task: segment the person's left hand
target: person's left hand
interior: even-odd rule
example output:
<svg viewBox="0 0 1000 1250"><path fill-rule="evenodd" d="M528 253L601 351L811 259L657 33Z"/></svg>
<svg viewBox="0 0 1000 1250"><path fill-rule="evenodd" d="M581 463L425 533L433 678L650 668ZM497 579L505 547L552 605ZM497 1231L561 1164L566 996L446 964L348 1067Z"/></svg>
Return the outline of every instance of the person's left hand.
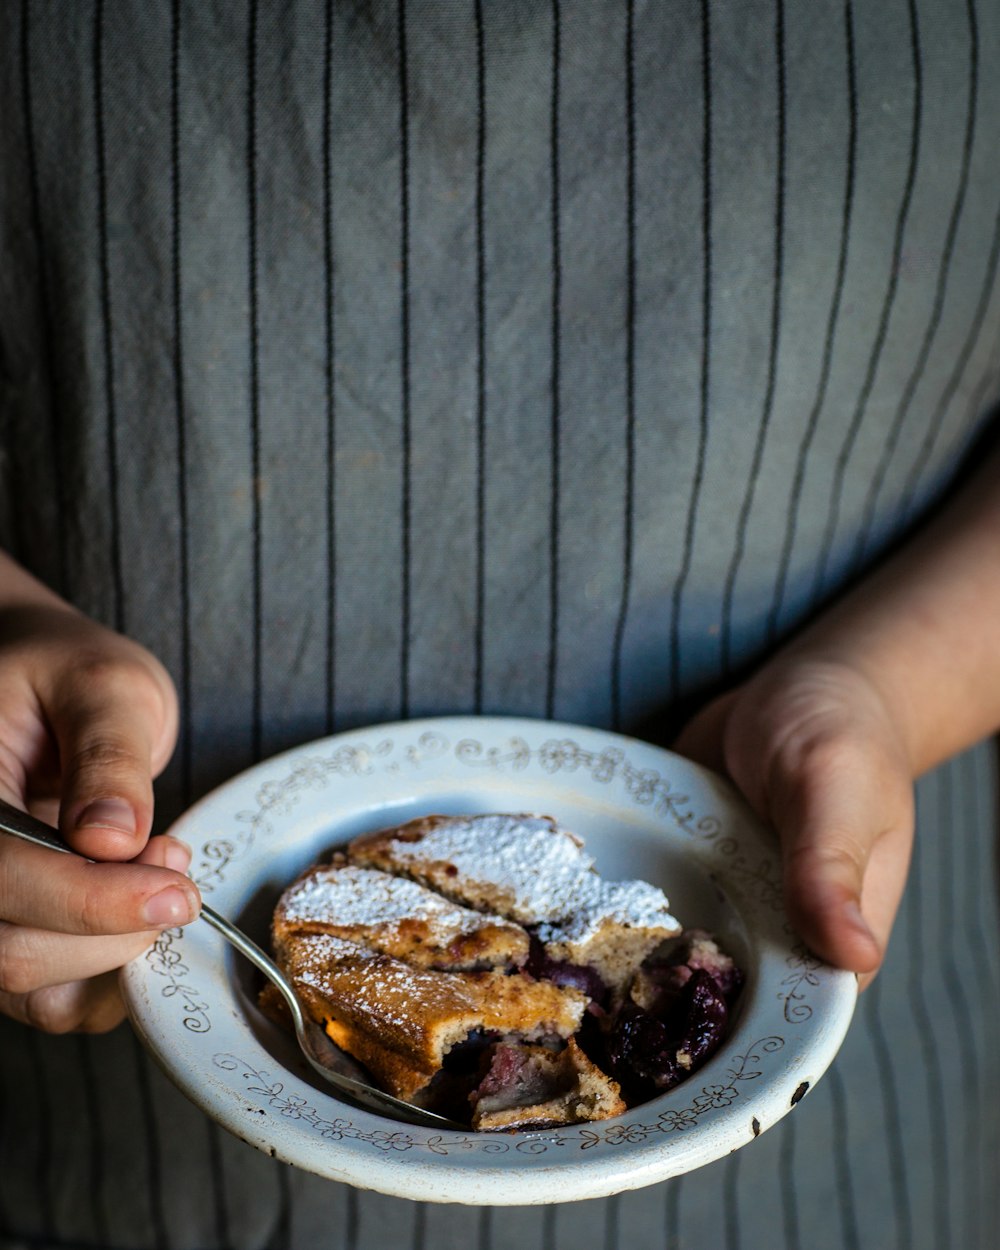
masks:
<svg viewBox="0 0 1000 1250"><path fill-rule="evenodd" d="M872 979L884 955L906 880L914 829L913 776L903 737L879 689L866 675L846 664L800 656L776 658L745 684L709 704L687 724L673 749L732 778L756 812L780 834L784 867L786 904L795 929L817 954L835 965L860 973L862 987Z"/></svg>

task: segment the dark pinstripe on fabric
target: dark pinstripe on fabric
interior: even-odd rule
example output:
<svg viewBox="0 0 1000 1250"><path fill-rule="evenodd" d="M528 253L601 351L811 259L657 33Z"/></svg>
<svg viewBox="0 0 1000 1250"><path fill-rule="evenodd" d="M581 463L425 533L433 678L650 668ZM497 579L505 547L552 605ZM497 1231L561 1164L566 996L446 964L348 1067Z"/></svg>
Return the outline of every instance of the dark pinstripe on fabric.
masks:
<svg viewBox="0 0 1000 1250"><path fill-rule="evenodd" d="M182 698L181 742L158 788L159 822L258 758L336 730L412 715L472 712L549 716L663 737L685 712L744 672L896 542L945 496L995 418L1000 397L1000 10L979 0L585 0L294 0L170 0L140 5L118 0L0 0L0 542L84 611L138 638L168 665ZM580 1250L584 1247L863 1250L988 1246L998 1226L1000 1127L988 1104L999 1075L1000 967L993 844L998 792L994 751L984 744L918 783L918 845L894 944L832 1071L786 1121L731 1158L669 1183L596 1203L496 1211L424 1206L324 1182L251 1151L185 1102L124 1028L106 1037L54 1038L0 1022L0 1244L44 1250L256 1250L329 1245L351 1250Z"/></svg>

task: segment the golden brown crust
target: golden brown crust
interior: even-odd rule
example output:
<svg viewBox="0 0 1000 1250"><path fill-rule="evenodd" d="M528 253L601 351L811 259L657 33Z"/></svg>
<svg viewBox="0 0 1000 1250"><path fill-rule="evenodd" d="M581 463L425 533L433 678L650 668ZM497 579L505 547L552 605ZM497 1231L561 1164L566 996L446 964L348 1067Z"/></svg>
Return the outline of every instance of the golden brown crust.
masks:
<svg viewBox="0 0 1000 1250"><path fill-rule="evenodd" d="M578 991L531 979L519 973L479 972L443 972L411 967L401 961L329 935L293 934L278 948L278 958L311 1015L323 1023L334 1042L367 1066L379 1082L399 1098L410 1099L437 1074L449 1049L477 1029L516 1034L531 1040L550 1035L566 1039L578 1028L587 999Z"/></svg>

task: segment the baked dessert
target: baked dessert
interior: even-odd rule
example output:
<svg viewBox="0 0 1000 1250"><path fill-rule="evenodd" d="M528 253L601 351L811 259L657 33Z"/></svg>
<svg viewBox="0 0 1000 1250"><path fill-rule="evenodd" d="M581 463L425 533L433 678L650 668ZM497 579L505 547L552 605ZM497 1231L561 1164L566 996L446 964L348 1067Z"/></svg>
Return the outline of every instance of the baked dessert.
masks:
<svg viewBox="0 0 1000 1250"><path fill-rule="evenodd" d="M634 971L657 945L681 931L661 890L643 881L609 882L602 879L579 839L546 816L490 814L465 817L428 816L395 828L360 837L350 844L351 861L409 877L462 905L507 916L534 931L549 960L592 968L609 988L623 990Z"/></svg>
<svg viewBox="0 0 1000 1250"><path fill-rule="evenodd" d="M703 1062L720 1041L741 980L738 969L705 933L683 934L661 890L643 881L603 881L579 839L546 816L492 814L469 816L430 816L356 839L328 863L312 866L283 893L274 915L272 937L277 958L308 1009L341 1048L359 1060L387 1092L487 1130L549 1126L608 1118L681 1080ZM261 1005L273 1011L275 996L265 989Z"/></svg>

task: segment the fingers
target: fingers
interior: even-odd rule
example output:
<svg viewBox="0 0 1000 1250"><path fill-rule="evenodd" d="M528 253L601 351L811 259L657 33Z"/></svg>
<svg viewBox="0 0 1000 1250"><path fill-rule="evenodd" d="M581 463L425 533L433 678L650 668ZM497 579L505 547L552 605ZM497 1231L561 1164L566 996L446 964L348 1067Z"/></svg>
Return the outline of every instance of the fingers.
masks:
<svg viewBox="0 0 1000 1250"><path fill-rule="evenodd" d="M133 861L134 863L167 868L182 874L186 873L191 861L192 855L190 847L179 839L168 834L152 837Z"/></svg>
<svg viewBox="0 0 1000 1250"><path fill-rule="evenodd" d="M779 762L768 781L769 809L782 841L787 905L792 923L813 951L833 964L863 974L873 974L882 960L904 887L912 840L913 818L912 785L904 768L875 744L844 736L813 745L790 769Z"/></svg>
<svg viewBox="0 0 1000 1250"><path fill-rule="evenodd" d="M23 996L36 991L98 976L115 970L142 954L154 940L158 931L120 936L74 936L0 922L0 990L10 995Z"/></svg>
<svg viewBox="0 0 1000 1250"><path fill-rule="evenodd" d="M56 1033L72 1031L100 1032L114 1027L123 1018L124 1011L117 985L117 970L147 949L163 926L119 934L102 933L81 935L23 923L0 922L0 1012L45 1031ZM130 868L150 875L156 886L176 879L189 863L190 853L184 844L168 836L152 838L135 865L93 864L22 843L13 843L31 854L20 856L19 870L30 873L46 867L56 878L60 891L67 886L59 867L64 864L97 870L103 877L102 889L112 885ZM4 865L0 862L0 898L5 902L4 910L17 916L17 909L7 908L4 890ZM2 858L10 861L13 840L6 839L2 849L9 853ZM114 906L105 900L102 913L114 914ZM38 909L28 905L24 914L39 915ZM63 915L57 921L66 926L71 922Z"/></svg>
<svg viewBox="0 0 1000 1250"><path fill-rule="evenodd" d="M116 970L143 951L158 931L193 919L201 905L196 887L184 876L190 854L171 838L148 839L153 809L152 780L169 759L177 729L177 700L167 670L141 647L58 603L29 600L24 607L5 611L0 649L0 794L51 822L56 819L72 847L95 863L0 836L0 1011L47 1031L109 1029L123 1017Z"/></svg>
<svg viewBox="0 0 1000 1250"><path fill-rule="evenodd" d="M0 1012L22 1023L49 1033L66 1033L73 1032L100 1033L109 1031L121 1022L126 1013L120 994L117 971L113 971L94 978L41 989L25 994L13 994L0 990Z"/></svg>
<svg viewBox="0 0 1000 1250"><path fill-rule="evenodd" d="M69 609L37 605L5 611L0 648L0 706L3 734L0 743L0 782L8 795L35 803L57 796L61 799L59 826L75 848L92 858L126 860L136 856L148 836L152 812L151 778L162 770L172 750L177 730L177 698L166 669L144 648Z"/></svg>
<svg viewBox="0 0 1000 1250"><path fill-rule="evenodd" d="M911 764L896 726L878 690L863 675L840 664L794 661L769 665L750 682L707 705L684 730L674 747L696 761L729 774L755 811L778 831L782 845L785 892L790 921L807 944L830 963L860 973L865 984L880 964L902 894L910 856L914 822Z"/></svg>
<svg viewBox="0 0 1000 1250"><path fill-rule="evenodd" d="M168 858L178 865L186 860L185 848L171 839L154 839L135 863L92 863L75 856L61 854L4 836L0 840L0 917L10 924L68 934L88 936L134 934L190 922L199 913L200 897L191 880L167 865Z"/></svg>
<svg viewBox="0 0 1000 1250"><path fill-rule="evenodd" d="M148 835L153 811L152 777L162 762L164 734L172 737L173 702L144 661L115 659L92 659L53 691L49 713L60 756L61 788L60 826L68 840L81 853L97 859L130 860L139 853Z"/></svg>

